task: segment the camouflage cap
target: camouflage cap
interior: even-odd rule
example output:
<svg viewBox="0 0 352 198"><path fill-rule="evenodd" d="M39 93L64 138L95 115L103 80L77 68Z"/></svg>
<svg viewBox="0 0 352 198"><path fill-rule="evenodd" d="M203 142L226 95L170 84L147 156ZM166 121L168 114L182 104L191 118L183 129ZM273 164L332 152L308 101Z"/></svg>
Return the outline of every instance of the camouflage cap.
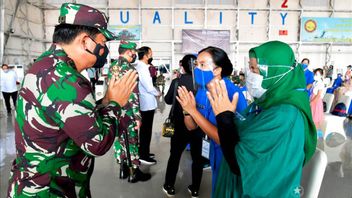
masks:
<svg viewBox="0 0 352 198"><path fill-rule="evenodd" d="M133 42L122 40L121 40L119 48L120 46L120 48L129 49L136 50L136 48L137 44Z"/></svg>
<svg viewBox="0 0 352 198"><path fill-rule="evenodd" d="M115 40L116 36L111 32L107 29L108 19L104 13L96 9L82 4L70 3L64 3L61 7L60 12L59 21L58 19L59 24L69 24L87 26L96 28L105 36L107 40Z"/></svg>

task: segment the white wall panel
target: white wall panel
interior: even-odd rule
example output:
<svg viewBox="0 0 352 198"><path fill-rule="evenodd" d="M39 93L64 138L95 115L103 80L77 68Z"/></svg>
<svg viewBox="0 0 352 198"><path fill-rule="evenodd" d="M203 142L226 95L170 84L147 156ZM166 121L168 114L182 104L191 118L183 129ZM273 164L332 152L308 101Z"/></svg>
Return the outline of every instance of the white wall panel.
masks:
<svg viewBox="0 0 352 198"><path fill-rule="evenodd" d="M261 1L255 0L238 0L238 5L240 8L255 9L262 8L266 8L267 6L267 1L265 0L259 0Z"/></svg>
<svg viewBox="0 0 352 198"><path fill-rule="evenodd" d="M95 8L106 8L107 4L107 1L103 0L76 0L77 3L86 4Z"/></svg>
<svg viewBox="0 0 352 198"><path fill-rule="evenodd" d="M334 3L334 8L337 10L352 10L352 1L350 0L335 0Z"/></svg>
<svg viewBox="0 0 352 198"><path fill-rule="evenodd" d="M285 6L287 6L287 9L300 9L299 2L300 1L286 0L270 0L270 7L276 9L285 9Z"/></svg>
<svg viewBox="0 0 352 198"><path fill-rule="evenodd" d="M329 1L330 0L302 0L302 6L304 9L321 10L328 9L330 8Z"/></svg>
<svg viewBox="0 0 352 198"><path fill-rule="evenodd" d="M298 41L298 31L297 27L300 27L299 18L300 13L298 12L290 12L276 11L272 11L272 13L270 17L271 18L270 33L270 40L278 40L286 42L294 42ZM280 35L280 30L287 30L287 35Z"/></svg>
<svg viewBox="0 0 352 198"><path fill-rule="evenodd" d="M41 24L42 22L42 17L41 12L43 11L37 7L27 4L28 14L26 18L30 21Z"/></svg>
<svg viewBox="0 0 352 198"><path fill-rule="evenodd" d="M152 8L161 7L171 7L172 5L172 1L170 0L142 0L141 2L143 7L154 7Z"/></svg>
<svg viewBox="0 0 352 198"><path fill-rule="evenodd" d="M175 10L175 26L184 26L188 27L193 26L199 26L203 27L204 25L204 11L202 10Z"/></svg>
<svg viewBox="0 0 352 198"><path fill-rule="evenodd" d="M207 15L207 29L220 30L229 30L231 31L231 35L230 39L231 41L236 40L236 13L233 11L229 11L223 10L225 11L219 10L208 10Z"/></svg>
<svg viewBox="0 0 352 198"><path fill-rule="evenodd" d="M45 21L46 25L51 26L57 25L58 23L59 10L45 10L44 15L45 13Z"/></svg>
<svg viewBox="0 0 352 198"><path fill-rule="evenodd" d="M142 39L145 40L172 40L172 17L172 11L170 10L143 10L142 13L142 25Z"/></svg>
<svg viewBox="0 0 352 198"><path fill-rule="evenodd" d="M109 18L110 16L109 23L111 25L138 25L139 23L139 14L138 10L110 10L109 13ZM128 20L128 22L126 23L122 23L125 22ZM122 17L121 19L121 14L119 13L122 13ZM126 17L129 16L128 18Z"/></svg>
<svg viewBox="0 0 352 198"><path fill-rule="evenodd" d="M246 41L260 41L262 42L267 40L267 20L268 16L267 12L262 11L258 11L255 13L257 13L254 17L253 24L251 24L251 15L249 15L247 11L240 11L239 18L239 40Z"/></svg>
<svg viewBox="0 0 352 198"><path fill-rule="evenodd" d="M109 8L133 8L138 7L139 3L139 0L109 0Z"/></svg>

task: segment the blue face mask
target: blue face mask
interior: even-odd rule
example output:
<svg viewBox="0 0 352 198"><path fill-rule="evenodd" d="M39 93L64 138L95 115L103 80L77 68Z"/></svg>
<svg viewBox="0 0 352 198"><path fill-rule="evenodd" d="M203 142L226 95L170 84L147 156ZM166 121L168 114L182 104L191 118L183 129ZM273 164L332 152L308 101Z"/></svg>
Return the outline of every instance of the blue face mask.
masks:
<svg viewBox="0 0 352 198"><path fill-rule="evenodd" d="M194 76L196 84L197 84L203 88L206 88L206 86L214 77L213 72L211 71L204 71L198 68L195 68L194 71Z"/></svg>
<svg viewBox="0 0 352 198"><path fill-rule="evenodd" d="M304 70L309 66L306 64L300 64L302 65L302 69Z"/></svg>

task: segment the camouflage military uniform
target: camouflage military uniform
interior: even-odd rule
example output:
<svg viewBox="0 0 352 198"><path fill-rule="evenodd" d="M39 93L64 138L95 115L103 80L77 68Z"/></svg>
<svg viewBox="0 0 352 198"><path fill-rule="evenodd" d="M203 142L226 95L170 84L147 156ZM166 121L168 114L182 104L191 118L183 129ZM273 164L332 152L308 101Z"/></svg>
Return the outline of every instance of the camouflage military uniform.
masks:
<svg viewBox="0 0 352 198"><path fill-rule="evenodd" d="M53 44L50 49L42 54L31 67L25 76L20 89L17 104L17 112L15 126L16 158L12 164L7 197L91 197L89 186L90 179L94 166L94 156L102 155L110 149L116 136L117 124L121 114L121 109L117 103L111 102L105 107L98 110L95 106L95 100L90 82L77 71L74 62L59 45ZM108 40L112 39L110 32L106 29L107 25L107 18L96 9L78 4L66 3L62 5L59 19L60 23L89 26L97 28Z"/></svg>
<svg viewBox="0 0 352 198"><path fill-rule="evenodd" d="M16 197L20 195L46 197L60 197L64 196L71 197L85 197L90 195L89 188L89 179L91 175L94 163L94 156L101 155L107 152L113 143L117 127L114 123L120 118L121 110L117 103L111 103L105 108L99 110L95 108L95 101L90 84L75 68L73 62L59 46L52 45L50 49L42 55L26 74L19 95L15 128L17 156L12 167L8 197Z"/></svg>
<svg viewBox="0 0 352 198"><path fill-rule="evenodd" d="M118 132L117 137L114 144L115 153L115 157L120 164L125 160L127 160L125 137L123 133L127 133L129 144L129 150L133 167L133 168L137 168L140 164L139 158L138 141L138 129L134 128L137 126L137 120L141 120L139 109L139 99L138 95L139 93L137 86L132 93L129 99L127 104L122 108L122 112L121 116L119 120ZM120 56L119 59L113 62L110 67L108 76L110 79L112 75L117 75L120 77L128 71L131 70L136 70L124 57Z"/></svg>

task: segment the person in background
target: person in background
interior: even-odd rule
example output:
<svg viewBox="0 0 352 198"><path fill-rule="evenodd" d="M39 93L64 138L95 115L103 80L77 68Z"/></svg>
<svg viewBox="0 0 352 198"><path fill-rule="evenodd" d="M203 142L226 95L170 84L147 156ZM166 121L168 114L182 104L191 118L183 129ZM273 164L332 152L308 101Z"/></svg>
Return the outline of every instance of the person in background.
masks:
<svg viewBox="0 0 352 198"><path fill-rule="evenodd" d="M192 177L192 182L191 186L195 189L199 189L201 183L203 168L203 163L201 154L202 144L202 139L203 135L202 131L198 129L190 131L185 125L184 120L184 116L182 108L179 102L174 97L175 90L177 92L176 81L178 86L185 86L189 90L195 93L195 89L193 85L192 71L193 69L192 67L197 58L193 55L185 55L181 61L182 63L180 68L182 73L180 77L173 80L167 93L165 97L165 102L170 105L171 105L175 99L175 103L172 120L174 124L175 128L175 132L171 139L171 144L170 155L167 166L165 177L165 182L163 186L163 191L169 196L175 195L175 190L174 185L175 183L181 157L182 154L186 147L190 142L192 162L192 172L191 179Z"/></svg>
<svg viewBox="0 0 352 198"><path fill-rule="evenodd" d="M228 97L223 97L228 94L224 82L218 81L211 84L210 94L208 96L218 124L218 135L225 160L220 164L220 171L216 185L215 197L222 198L257 197L278 197L283 198L300 197L300 185L303 166L309 162L315 152L317 139L316 132L310 109L308 97L305 91L304 73L300 65L296 63L294 53L288 44L278 41L270 41L249 50L250 63L246 73L246 83L249 93L257 99L246 109L243 118L238 119L235 113L238 97L231 101Z"/></svg>
<svg viewBox="0 0 352 198"><path fill-rule="evenodd" d="M314 70L314 80L315 80L312 87L312 93L310 97L310 105L312 113L313 120L317 130L318 138L323 138L322 126L322 122L324 121L323 99L324 90L323 75L323 69L319 68Z"/></svg>
<svg viewBox="0 0 352 198"><path fill-rule="evenodd" d="M239 86L240 88L244 88L245 86L245 74L242 72L240 72L239 75L239 79L240 81Z"/></svg>
<svg viewBox="0 0 352 198"><path fill-rule="evenodd" d="M152 134L153 121L154 117L155 110L157 107L157 102L156 98L161 96L160 92L156 90L156 89L153 85L152 79L149 71L149 67L148 63L151 62L153 55L152 49L146 46L137 49L138 53L139 60L137 64L136 69L138 72L139 77L139 81L138 85L140 93L140 109L142 121L139 134L140 136L140 144L139 148L140 158L141 163L149 165L157 164L155 159L152 159L156 156L152 153L150 153L150 145Z"/></svg>
<svg viewBox="0 0 352 198"><path fill-rule="evenodd" d="M11 109L10 98L12 98L13 104L16 109L16 104L18 92L17 89L17 84L19 84L18 79L16 72L12 69L11 70L7 64L2 64L1 83L1 90L3 97L4 98L7 112L7 114L11 114Z"/></svg>
<svg viewBox="0 0 352 198"><path fill-rule="evenodd" d="M314 73L312 71L311 72L309 68L310 60L308 58L304 58L303 60L302 58L301 64L302 68L304 71L305 78L306 82L306 90L308 93L309 98L311 93L311 88L313 84L314 80Z"/></svg>
<svg viewBox="0 0 352 198"><path fill-rule="evenodd" d="M327 78L327 73L329 69L330 68L326 65L324 66L323 67L323 74L324 72L323 78Z"/></svg>
<svg viewBox="0 0 352 198"><path fill-rule="evenodd" d="M98 79L98 75L97 70L93 68L89 68L88 70L87 68L88 76L92 85L93 90L95 90L95 85Z"/></svg>
<svg viewBox="0 0 352 198"><path fill-rule="evenodd" d="M343 83L342 74L339 73L337 76L337 78L335 79L333 84L332 87L327 88L326 94L327 93L333 94L336 89L342 86Z"/></svg>
<svg viewBox="0 0 352 198"><path fill-rule="evenodd" d="M343 85L335 89L334 94L334 101L332 105L332 107L335 107L339 101L342 96L344 95L352 97L352 80L350 79L345 79L345 81L341 84Z"/></svg>
<svg viewBox="0 0 352 198"><path fill-rule="evenodd" d="M346 67L348 68L347 69L345 75L345 79L344 77L345 81L345 82L349 82L351 79L352 75L351 72L352 74L351 68L352 70L352 66L350 65Z"/></svg>
<svg viewBox="0 0 352 198"><path fill-rule="evenodd" d="M158 71L156 67L152 64L152 59L148 61L149 67L149 71L152 78L153 84L155 86L156 86L157 76L157 71Z"/></svg>
<svg viewBox="0 0 352 198"><path fill-rule="evenodd" d="M139 159L138 140L138 131L141 124L140 106L139 99L139 91L137 86L133 91L126 105L121 109L125 112L120 118L117 133L117 137L114 144L114 155L117 162L120 166L120 170L119 179L126 179L128 176L128 182L135 183L139 181L148 181L152 176L148 173L144 173L139 169L140 163ZM119 58L111 64L108 75L108 78L111 79L113 75L117 78L121 78L127 71L132 70L136 70L132 64L136 61L137 56L136 53L136 43L122 40L120 43L118 51L119 51Z"/></svg>
<svg viewBox="0 0 352 198"><path fill-rule="evenodd" d="M330 65L327 71L326 76L326 77L330 79L331 82L333 78L332 79L334 71L334 66L332 65Z"/></svg>
<svg viewBox="0 0 352 198"><path fill-rule="evenodd" d="M166 80L165 82L165 77L160 71L158 77L157 75L156 83L156 87L160 90L161 90L161 93L164 94L165 84ZM161 89L160 88L161 86Z"/></svg>
<svg viewBox="0 0 352 198"><path fill-rule="evenodd" d="M17 105L15 126L16 158L13 162L10 175L7 197L91 197L90 186L90 179L93 173L95 157L103 155L110 150L115 138L118 121L122 113L121 109L126 103L132 91L137 85L136 81L137 77L136 72L129 71L120 79L112 78L100 108L96 106L95 100L89 80L82 76L80 72L92 67L98 69L104 66L109 51L106 42L116 38L107 28L108 20L104 14L96 9L85 5L73 3L63 3L60 10L59 24L54 27L53 42L49 50L44 52L29 69L24 78L19 94Z"/></svg>
<svg viewBox="0 0 352 198"><path fill-rule="evenodd" d="M181 74L179 70L180 69L174 69L172 72L172 79L179 78Z"/></svg>
<svg viewBox="0 0 352 198"><path fill-rule="evenodd" d="M198 86L198 89L195 98L192 92L187 90L187 88L181 86L178 91L178 95L177 99L184 110L186 127L190 130L196 129L199 126L202 131L210 138L210 154L209 158L212 171L212 196L216 197L214 194L216 187L215 187L220 169L220 165L223 159L223 154L220 146L216 118L206 94L208 91L210 82L223 79L225 82L228 93L225 97L232 99L235 93L238 94L239 100L237 107L237 113L240 114L247 106L245 97L244 96L239 88L233 84L229 78L233 70L233 66L226 52L219 48L210 46L201 50L197 58L197 63L194 72L194 77L195 81ZM194 186L190 186L189 189L194 196L198 195L198 189Z"/></svg>
<svg viewBox="0 0 352 198"><path fill-rule="evenodd" d="M346 140L343 146L342 145L341 151L339 155L341 159L342 164L342 173L344 173L344 171L350 171L348 172L352 173L352 116L350 115L348 116L347 116L343 123L343 128L346 135Z"/></svg>

